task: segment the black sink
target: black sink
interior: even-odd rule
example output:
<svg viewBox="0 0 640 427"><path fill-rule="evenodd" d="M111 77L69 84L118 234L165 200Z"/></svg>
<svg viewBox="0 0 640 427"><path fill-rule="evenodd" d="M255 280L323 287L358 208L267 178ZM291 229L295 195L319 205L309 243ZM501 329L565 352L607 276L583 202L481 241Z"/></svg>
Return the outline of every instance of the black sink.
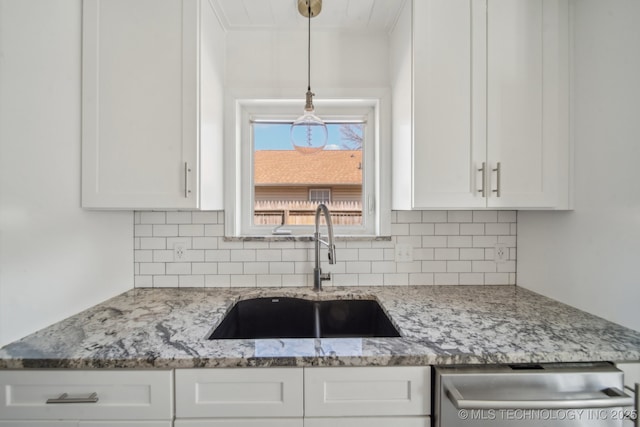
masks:
<svg viewBox="0 0 640 427"><path fill-rule="evenodd" d="M213 339L257 339L280 338L336 338L359 337L399 337L400 335L378 303L373 300L343 300L313 301L297 298L258 298L238 301L208 338Z"/></svg>

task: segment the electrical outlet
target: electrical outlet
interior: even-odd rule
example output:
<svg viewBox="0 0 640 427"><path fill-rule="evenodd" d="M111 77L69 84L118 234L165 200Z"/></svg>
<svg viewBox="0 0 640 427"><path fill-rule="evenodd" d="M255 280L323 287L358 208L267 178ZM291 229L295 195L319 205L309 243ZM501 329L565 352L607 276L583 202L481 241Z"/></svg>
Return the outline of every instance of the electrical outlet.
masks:
<svg viewBox="0 0 640 427"><path fill-rule="evenodd" d="M494 246L494 261L498 263L502 263L506 262L509 258L509 249L506 244L502 243L496 243Z"/></svg>
<svg viewBox="0 0 640 427"><path fill-rule="evenodd" d="M174 261L181 261L185 260L186 257L187 247L186 243L182 242L175 242L173 248L173 255Z"/></svg>
<svg viewBox="0 0 640 427"><path fill-rule="evenodd" d="M413 247L409 244L397 244L395 247L395 262L413 262Z"/></svg>

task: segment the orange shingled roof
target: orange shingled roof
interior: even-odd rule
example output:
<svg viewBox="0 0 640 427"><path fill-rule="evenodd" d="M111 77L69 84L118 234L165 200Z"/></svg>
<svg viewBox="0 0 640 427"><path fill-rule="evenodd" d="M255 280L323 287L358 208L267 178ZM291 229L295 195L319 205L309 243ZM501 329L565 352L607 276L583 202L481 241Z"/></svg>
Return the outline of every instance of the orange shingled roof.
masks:
<svg viewBox="0 0 640 427"><path fill-rule="evenodd" d="M362 150L325 150L317 153L306 155L294 150L259 150L254 153L254 185L289 185L293 184L306 185L357 185L362 184Z"/></svg>

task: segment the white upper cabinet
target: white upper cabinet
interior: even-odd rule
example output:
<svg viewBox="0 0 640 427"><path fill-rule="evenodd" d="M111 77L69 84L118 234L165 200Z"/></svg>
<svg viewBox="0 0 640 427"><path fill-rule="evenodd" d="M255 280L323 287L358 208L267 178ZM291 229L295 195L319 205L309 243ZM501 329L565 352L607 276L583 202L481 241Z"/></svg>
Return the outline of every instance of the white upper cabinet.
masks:
<svg viewBox="0 0 640 427"><path fill-rule="evenodd" d="M83 0L83 100L82 157L82 205L87 208L126 209L223 209L223 160L222 143L224 64L224 32L208 2L204 0Z"/></svg>
<svg viewBox="0 0 640 427"><path fill-rule="evenodd" d="M568 6L565 0L422 0L406 3L413 10L402 15L391 40L392 49L410 45L411 54L391 62L391 74L394 91L394 124L405 123L394 131L394 209L516 208L569 209L568 54Z"/></svg>

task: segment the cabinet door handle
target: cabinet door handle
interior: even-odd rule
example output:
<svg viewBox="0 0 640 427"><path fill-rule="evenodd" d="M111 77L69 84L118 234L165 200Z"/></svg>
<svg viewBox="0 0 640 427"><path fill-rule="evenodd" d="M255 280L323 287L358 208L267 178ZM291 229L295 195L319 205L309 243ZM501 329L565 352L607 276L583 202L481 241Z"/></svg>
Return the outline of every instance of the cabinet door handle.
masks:
<svg viewBox="0 0 640 427"><path fill-rule="evenodd" d="M491 170L495 172L496 172L496 189L491 192L496 193L496 197L501 197L501 163L497 161L496 168Z"/></svg>
<svg viewBox="0 0 640 427"><path fill-rule="evenodd" d="M61 394L58 398L51 398L46 401L47 404L52 404L75 403L95 403L99 401L98 396L96 392L94 392L89 395L85 397L81 396L77 397L71 397L66 393Z"/></svg>
<svg viewBox="0 0 640 427"><path fill-rule="evenodd" d="M189 193L192 193L189 189L188 181L188 177L191 170L188 166L188 162L185 162L184 167L184 181L185 185L184 192L184 197L187 198L189 197Z"/></svg>
<svg viewBox="0 0 640 427"><path fill-rule="evenodd" d="M485 186L486 180L486 162L482 162L482 167L476 171L481 172L481 187L478 191L484 199L486 196L486 190Z"/></svg>

